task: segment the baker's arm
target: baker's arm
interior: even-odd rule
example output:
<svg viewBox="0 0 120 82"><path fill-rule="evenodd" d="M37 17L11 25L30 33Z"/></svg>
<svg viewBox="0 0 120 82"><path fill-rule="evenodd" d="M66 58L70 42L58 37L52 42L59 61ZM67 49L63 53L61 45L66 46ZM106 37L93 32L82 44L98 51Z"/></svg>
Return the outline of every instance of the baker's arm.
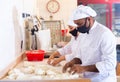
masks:
<svg viewBox="0 0 120 82"><path fill-rule="evenodd" d="M55 57L56 56L60 56L60 53L58 51L54 51L56 52L52 53L48 59L47 63L49 64L53 64L51 63L52 61Z"/></svg>
<svg viewBox="0 0 120 82"><path fill-rule="evenodd" d="M82 64L82 61L78 58L73 58L70 62L66 63L63 68L63 72L67 72L65 71L70 67L71 69L74 65L75 64Z"/></svg>

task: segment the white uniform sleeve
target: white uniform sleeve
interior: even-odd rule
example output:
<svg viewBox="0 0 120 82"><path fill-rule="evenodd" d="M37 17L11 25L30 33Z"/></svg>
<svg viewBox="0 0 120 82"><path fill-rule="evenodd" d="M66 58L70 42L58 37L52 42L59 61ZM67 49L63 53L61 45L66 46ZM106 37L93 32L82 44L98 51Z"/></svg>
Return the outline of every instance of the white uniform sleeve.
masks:
<svg viewBox="0 0 120 82"><path fill-rule="evenodd" d="M62 55L71 54L72 53L71 46L72 43L74 38L71 38L70 42L62 48L58 49L57 51Z"/></svg>
<svg viewBox="0 0 120 82"><path fill-rule="evenodd" d="M107 32L103 35L105 36L102 36L101 48L100 49L102 54L101 59L102 61L96 63L96 66L99 71L99 73L100 73L105 76L105 77L109 75L109 72L115 70L116 64L116 40L113 34L108 32Z"/></svg>
<svg viewBox="0 0 120 82"><path fill-rule="evenodd" d="M74 57L75 59L75 56L71 54L67 54L69 55L65 55L65 60L68 62L72 60Z"/></svg>

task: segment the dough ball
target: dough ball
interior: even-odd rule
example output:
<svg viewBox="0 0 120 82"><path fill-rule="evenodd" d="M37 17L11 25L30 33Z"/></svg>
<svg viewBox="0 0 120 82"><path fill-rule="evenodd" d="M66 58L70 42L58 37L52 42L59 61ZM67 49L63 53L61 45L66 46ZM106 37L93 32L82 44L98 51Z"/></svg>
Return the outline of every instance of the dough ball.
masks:
<svg viewBox="0 0 120 82"><path fill-rule="evenodd" d="M21 68L21 71L26 74L30 74L34 73L34 69L36 69L32 66L27 66L29 67Z"/></svg>
<svg viewBox="0 0 120 82"><path fill-rule="evenodd" d="M15 68L11 70L8 72L8 75L21 73L21 71L19 69Z"/></svg>
<svg viewBox="0 0 120 82"><path fill-rule="evenodd" d="M56 71L51 69L50 69L46 71L47 75L56 75Z"/></svg>
<svg viewBox="0 0 120 82"><path fill-rule="evenodd" d="M9 79L14 80L16 79L18 75L17 75L14 73L11 74L5 78Z"/></svg>
<svg viewBox="0 0 120 82"><path fill-rule="evenodd" d="M73 79L79 78L79 74L75 73L77 74L73 74L73 76L71 73L70 78Z"/></svg>
<svg viewBox="0 0 120 82"><path fill-rule="evenodd" d="M34 63L33 62L25 61L24 60L23 65L24 67L33 66L34 66Z"/></svg>
<svg viewBox="0 0 120 82"><path fill-rule="evenodd" d="M35 74L40 75L46 75L46 74L45 70L41 69L42 68L38 68L36 69L35 70Z"/></svg>

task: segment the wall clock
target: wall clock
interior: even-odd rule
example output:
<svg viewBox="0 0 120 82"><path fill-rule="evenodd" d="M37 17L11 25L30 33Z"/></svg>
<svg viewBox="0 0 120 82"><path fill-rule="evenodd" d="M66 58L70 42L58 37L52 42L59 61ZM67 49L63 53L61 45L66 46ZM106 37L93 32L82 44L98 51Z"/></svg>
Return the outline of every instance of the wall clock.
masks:
<svg viewBox="0 0 120 82"><path fill-rule="evenodd" d="M56 0L52 0L48 1L46 6L48 11L48 12L53 13L57 13L59 11L60 7L60 5L58 1Z"/></svg>

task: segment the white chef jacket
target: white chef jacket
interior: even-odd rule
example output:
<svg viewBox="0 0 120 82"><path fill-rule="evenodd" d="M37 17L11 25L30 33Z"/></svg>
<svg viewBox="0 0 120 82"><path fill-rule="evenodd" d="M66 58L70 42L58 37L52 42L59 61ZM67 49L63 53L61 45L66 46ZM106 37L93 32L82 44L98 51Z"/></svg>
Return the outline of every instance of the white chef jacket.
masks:
<svg viewBox="0 0 120 82"><path fill-rule="evenodd" d="M76 57L79 57L80 58L82 62L82 66L91 65L95 64L98 70L99 70L98 74L97 72L85 72L84 75L85 78L89 78L93 81L91 82L117 82L116 79L116 69L115 71L116 65L116 41L115 37L111 31L106 27L102 25L96 21L95 21L92 27L89 32L89 34L86 33L84 34L81 33L78 39L79 39L78 44L77 44L79 48L76 49ZM63 52L61 51L60 53L63 53L64 51Z"/></svg>
<svg viewBox="0 0 120 82"><path fill-rule="evenodd" d="M69 43L62 48L60 49L58 49L58 51L61 55L65 55L65 58L67 62L68 62L74 58L75 57L76 57L77 52L76 51L79 47L78 43L79 44L80 33L76 38L72 36L72 37Z"/></svg>

